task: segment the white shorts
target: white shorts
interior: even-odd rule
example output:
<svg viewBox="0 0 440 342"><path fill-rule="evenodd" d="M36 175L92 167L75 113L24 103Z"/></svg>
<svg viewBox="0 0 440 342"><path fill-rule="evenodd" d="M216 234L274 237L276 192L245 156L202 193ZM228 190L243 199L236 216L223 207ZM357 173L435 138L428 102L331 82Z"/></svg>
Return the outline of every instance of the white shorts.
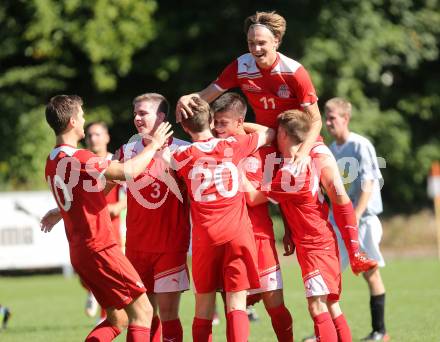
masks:
<svg viewBox="0 0 440 342"><path fill-rule="evenodd" d="M376 215L368 215L361 218L359 223L358 234L360 246L360 250L365 253L369 258L377 261L380 268L381 267L385 267L385 262L379 246L383 233L382 225L379 219ZM342 238L339 229L335 223L332 215L330 215L330 220L337 236L338 244L340 253L341 269L343 272L349 264L349 257Z"/></svg>
<svg viewBox="0 0 440 342"><path fill-rule="evenodd" d="M248 295L251 295L261 293L278 290L283 288L283 284L281 272L280 268L276 269L274 267L274 270L264 275L260 275L260 288L256 289L248 290Z"/></svg>

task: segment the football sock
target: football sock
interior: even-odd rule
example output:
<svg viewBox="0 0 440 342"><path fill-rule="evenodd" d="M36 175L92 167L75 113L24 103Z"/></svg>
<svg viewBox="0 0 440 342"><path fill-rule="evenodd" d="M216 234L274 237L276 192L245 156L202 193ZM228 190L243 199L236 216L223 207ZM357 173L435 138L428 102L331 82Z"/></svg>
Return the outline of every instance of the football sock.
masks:
<svg viewBox="0 0 440 342"><path fill-rule="evenodd" d="M183 331L180 319L176 319L174 320L166 321L162 321L162 328L163 340L165 341L182 342L183 340Z"/></svg>
<svg viewBox="0 0 440 342"><path fill-rule="evenodd" d="M337 318L333 319L334 326L335 326L338 338L338 342L351 342L352 340L351 332L344 315L342 314L337 317Z"/></svg>
<svg viewBox="0 0 440 342"><path fill-rule="evenodd" d="M293 322L292 317L289 311L283 303L279 306L274 308L268 308L267 311L271 319L272 325L278 339L278 341L287 342L293 341Z"/></svg>
<svg viewBox="0 0 440 342"><path fill-rule="evenodd" d="M386 331L384 319L385 297L385 292L384 294L373 296L370 297L370 306L372 321L372 325L373 331L376 331L381 333L385 333Z"/></svg>
<svg viewBox="0 0 440 342"><path fill-rule="evenodd" d="M212 340L212 320L208 319L203 319L195 317L194 318L192 328L193 342L211 342Z"/></svg>
<svg viewBox="0 0 440 342"><path fill-rule="evenodd" d="M357 220L351 201L343 205L332 204L335 222L337 225L341 234L345 246L348 252L349 256L359 252L358 229Z"/></svg>
<svg viewBox="0 0 440 342"><path fill-rule="evenodd" d="M141 342L150 341L150 328L129 324L127 331L127 335L126 340L128 342Z"/></svg>
<svg viewBox="0 0 440 342"><path fill-rule="evenodd" d="M121 332L117 327L111 325L111 323L107 320L105 320L102 322L93 329L86 338L85 341L89 342L112 341L114 338L118 336Z"/></svg>
<svg viewBox="0 0 440 342"><path fill-rule="evenodd" d="M158 316L156 315L157 316L153 316L151 325L150 336L151 342L161 342L162 338L162 325L160 320Z"/></svg>
<svg viewBox="0 0 440 342"><path fill-rule="evenodd" d="M315 335L318 341L329 342L338 342L338 338L336 330L330 315L328 312L324 312L312 318L314 322Z"/></svg>
<svg viewBox="0 0 440 342"><path fill-rule="evenodd" d="M232 342L247 342L249 334L249 320L246 311L238 310L233 310L227 314L227 320L229 324L229 337Z"/></svg>

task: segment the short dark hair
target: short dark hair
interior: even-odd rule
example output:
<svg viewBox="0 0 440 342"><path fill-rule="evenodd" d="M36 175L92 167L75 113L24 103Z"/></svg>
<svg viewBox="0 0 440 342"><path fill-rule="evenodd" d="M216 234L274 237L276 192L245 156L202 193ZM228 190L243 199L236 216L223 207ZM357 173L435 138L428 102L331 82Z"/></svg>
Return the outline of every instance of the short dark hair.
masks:
<svg viewBox="0 0 440 342"><path fill-rule="evenodd" d="M211 120L212 120L212 115L210 107L208 103L202 99L195 96L191 98L195 105L189 104L189 106L192 111L194 115L182 120L182 126L188 129L192 133L198 133L203 131L209 129Z"/></svg>
<svg viewBox="0 0 440 342"><path fill-rule="evenodd" d="M108 133L109 129L108 130L108 125L103 121L92 121L86 125L85 129L86 135L90 127L97 125L100 126Z"/></svg>
<svg viewBox="0 0 440 342"><path fill-rule="evenodd" d="M304 141L308 134L310 130L311 124L311 116L308 114L300 110L288 110L278 115L277 120L278 124L284 129L289 137L296 143L300 143Z"/></svg>
<svg viewBox="0 0 440 342"><path fill-rule="evenodd" d="M162 112L165 114L165 119L167 119L169 112L169 104L167 100L163 95L156 93L144 93L134 98L133 103L133 107L136 103L145 101L148 102L157 102L158 104L158 108L157 110L159 113Z"/></svg>
<svg viewBox="0 0 440 342"><path fill-rule="evenodd" d="M80 96L74 95L58 95L51 98L46 106L45 112L46 120L49 125L54 131L56 135L62 134L67 127L70 119L78 110L78 106L83 106L83 101Z"/></svg>
<svg viewBox="0 0 440 342"><path fill-rule="evenodd" d="M214 114L221 112L228 112L230 111L235 113L239 116L245 118L247 109L247 104L243 97L237 93L229 92L222 95L218 98L211 104L211 108Z"/></svg>

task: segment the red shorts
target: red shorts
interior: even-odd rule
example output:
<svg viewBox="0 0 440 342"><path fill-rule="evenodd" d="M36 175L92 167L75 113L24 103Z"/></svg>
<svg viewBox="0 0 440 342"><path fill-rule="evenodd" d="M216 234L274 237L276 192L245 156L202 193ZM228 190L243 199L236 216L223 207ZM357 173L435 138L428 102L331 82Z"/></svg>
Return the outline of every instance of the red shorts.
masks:
<svg viewBox="0 0 440 342"><path fill-rule="evenodd" d="M117 309L121 309L145 292L145 288L138 274L123 253L118 245L115 245L98 252L91 251L87 249L80 249L71 251L70 255L72 264L82 281L93 294L102 308L106 309L112 307Z"/></svg>
<svg viewBox="0 0 440 342"><path fill-rule="evenodd" d="M249 294L253 294L260 293L282 289L283 286L280 267L275 244L275 241L270 239L264 238L260 238L255 235L255 242L257 251L258 265L260 284L260 288L249 291Z"/></svg>
<svg viewBox="0 0 440 342"><path fill-rule="evenodd" d="M328 300L338 300L341 292L341 276L339 256L337 251L331 254L324 254L317 252L306 252L297 250L297 258L302 271L302 275L306 293L306 297L328 295Z"/></svg>
<svg viewBox="0 0 440 342"><path fill-rule="evenodd" d="M145 284L147 293L155 293L178 292L184 291L189 289L189 280L187 264L186 262L187 256L187 252L163 253L153 253L134 251L127 249L126 252L127 257L139 274L144 284Z"/></svg>
<svg viewBox="0 0 440 342"><path fill-rule="evenodd" d="M207 293L222 289L226 292L236 292L249 289L260 288L257 264L256 249L252 231L250 229L232 240L223 244L214 246L193 246L192 271L195 293Z"/></svg>

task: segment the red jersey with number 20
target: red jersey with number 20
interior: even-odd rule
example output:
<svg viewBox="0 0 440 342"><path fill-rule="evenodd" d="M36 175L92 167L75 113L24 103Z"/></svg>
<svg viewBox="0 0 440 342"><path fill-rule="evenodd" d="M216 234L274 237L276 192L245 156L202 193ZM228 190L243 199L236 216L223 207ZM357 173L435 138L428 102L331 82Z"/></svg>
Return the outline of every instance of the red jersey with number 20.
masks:
<svg viewBox="0 0 440 342"><path fill-rule="evenodd" d="M266 193L269 199L279 204L292 230L292 237L298 251L306 251L304 252L318 251L325 254L326 250L330 254L334 252L337 247L335 235L328 218L329 209L324 197L320 190L320 183L319 174L313 162L312 162L311 169L297 177L293 177L292 164L285 164L277 173L271 185L271 189ZM323 143L316 143L310 154L313 159L317 151L329 150Z"/></svg>
<svg viewBox="0 0 440 342"><path fill-rule="evenodd" d="M245 200L244 193L240 191L239 170L244 159L256 150L258 146L258 133L245 135L230 137L226 139L211 138L207 140L197 141L190 145L178 148L173 157L176 164L175 168L180 176L185 180L191 198L191 214L193 229L192 241L194 246L201 246L219 245L230 241L251 227Z"/></svg>
<svg viewBox="0 0 440 342"><path fill-rule="evenodd" d="M100 157L87 150L80 149L67 145L58 145L51 152L46 160L45 177L60 209L64 221L67 238L71 249L86 248L94 251L98 251L116 244L112 231L112 224L105 197L102 184L98 187L98 180L111 162L105 158Z"/></svg>
<svg viewBox="0 0 440 342"><path fill-rule="evenodd" d="M225 68L221 74L213 84L221 91L239 87L245 95L255 114L257 123L263 125L273 128L277 127L276 119L278 114L290 109L300 109L318 101L315 90L308 73L304 67L298 62L277 52L277 57L273 65L267 69L263 69L259 68L253 56L249 52L239 57Z"/></svg>

